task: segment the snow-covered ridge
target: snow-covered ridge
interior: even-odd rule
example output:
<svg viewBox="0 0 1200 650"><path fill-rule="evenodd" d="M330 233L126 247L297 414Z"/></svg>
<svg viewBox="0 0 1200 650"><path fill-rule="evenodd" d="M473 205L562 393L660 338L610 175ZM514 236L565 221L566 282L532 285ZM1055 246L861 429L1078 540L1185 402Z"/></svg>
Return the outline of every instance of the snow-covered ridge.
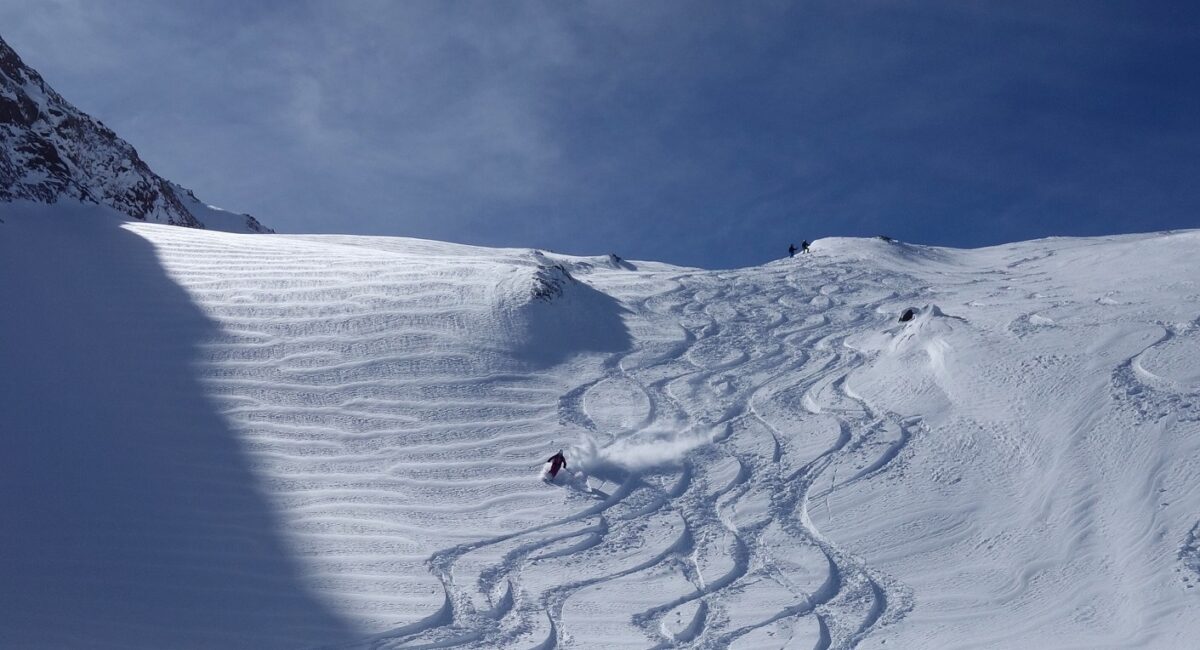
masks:
<svg viewBox="0 0 1200 650"><path fill-rule="evenodd" d="M966 648L1193 647L1200 630L1200 231L1034 241L967 252L851 238L817 241L811 253L753 268L716 271L386 237L240 235L126 222L90 210L44 218L61 207L8 205L0 250L0 422L10 446L0 461L0 501L7 531L0 539L0 645L16 647L441 648ZM537 478L543 461L565 448L570 468L549 486Z"/></svg>
<svg viewBox="0 0 1200 650"><path fill-rule="evenodd" d="M44 81L40 74L22 62L14 50L0 38L0 201L30 200L52 204L65 199L105 205L138 220L235 232L273 232L248 215L234 214L205 205L191 191L163 179L147 167L134 148L101 123L70 104Z"/></svg>

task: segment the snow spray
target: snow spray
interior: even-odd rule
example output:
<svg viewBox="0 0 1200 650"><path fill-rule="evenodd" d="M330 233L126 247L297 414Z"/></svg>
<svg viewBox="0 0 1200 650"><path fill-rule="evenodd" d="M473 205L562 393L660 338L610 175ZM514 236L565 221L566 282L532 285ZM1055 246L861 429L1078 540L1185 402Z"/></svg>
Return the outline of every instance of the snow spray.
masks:
<svg viewBox="0 0 1200 650"><path fill-rule="evenodd" d="M670 423L651 426L631 433L602 446L592 434L586 433L581 437L580 442L572 447L568 456L575 465L590 474L599 476L615 473L633 473L678 464L688 452L712 442L718 437L718 431L711 428L699 430L676 423Z"/></svg>

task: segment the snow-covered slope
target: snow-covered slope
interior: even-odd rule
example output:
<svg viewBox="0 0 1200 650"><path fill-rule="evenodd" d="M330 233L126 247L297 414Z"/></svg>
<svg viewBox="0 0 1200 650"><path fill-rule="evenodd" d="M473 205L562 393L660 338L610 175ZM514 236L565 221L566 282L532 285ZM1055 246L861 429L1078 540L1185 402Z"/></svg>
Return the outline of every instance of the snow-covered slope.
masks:
<svg viewBox="0 0 1200 650"><path fill-rule="evenodd" d="M391 238L324 236L255 237L125 222L90 211L45 218L52 208L20 204L0 209L0 424L10 445L0 467L5 528L0 538L0 645L7 647L407 647L998 648L1193 647L1200 630L1200 268L1198 231L1090 239L1050 239L966 252L850 238L817 241L812 253L754 268L718 271ZM543 460L563 447L571 466L553 485L538 479Z"/></svg>
<svg viewBox="0 0 1200 650"><path fill-rule="evenodd" d="M134 148L101 123L70 104L52 89L36 71L24 64L15 51L0 38L0 201L27 200L50 203L66 200L101 204L139 220L234 232L273 232L248 214L234 214L205 205L190 191L163 179L147 167Z"/></svg>

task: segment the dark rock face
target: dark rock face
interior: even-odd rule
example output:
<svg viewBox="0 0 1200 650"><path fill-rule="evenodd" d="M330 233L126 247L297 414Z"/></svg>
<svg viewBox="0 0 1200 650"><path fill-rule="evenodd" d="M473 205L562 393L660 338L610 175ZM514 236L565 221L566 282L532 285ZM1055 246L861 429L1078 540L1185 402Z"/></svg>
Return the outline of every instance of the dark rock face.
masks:
<svg viewBox="0 0 1200 650"><path fill-rule="evenodd" d="M531 297L535 300L550 302L562 296L566 286L578 282L561 263L550 265L538 265L533 277L533 285L531 291Z"/></svg>
<svg viewBox="0 0 1200 650"><path fill-rule="evenodd" d="M23 63L15 51L0 38L0 201L27 200L50 203L66 198L105 205L137 219L198 228L206 227L172 185L148 168L134 148L101 123L73 106L47 85L37 72ZM248 215L244 218L245 232L273 232Z"/></svg>

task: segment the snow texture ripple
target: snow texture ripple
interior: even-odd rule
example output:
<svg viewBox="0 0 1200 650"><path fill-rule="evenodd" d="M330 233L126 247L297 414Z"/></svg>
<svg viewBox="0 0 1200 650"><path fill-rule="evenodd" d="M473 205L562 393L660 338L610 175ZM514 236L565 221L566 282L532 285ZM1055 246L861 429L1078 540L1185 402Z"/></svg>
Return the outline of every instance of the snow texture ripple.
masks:
<svg viewBox="0 0 1200 650"><path fill-rule="evenodd" d="M811 648L1188 647L1197 634L1200 498L1199 233L1037 241L971 252L871 240L828 239L815 242L812 253L754 268L713 271L514 249L485 249L409 239L332 236L257 237L126 223L119 230L149 243L159 264L207 320L188 371L237 446L302 590L328 617L277 618L279 637L344 648ZM54 229L18 212L5 212L4 237L55 237ZM60 620L56 646L87 646L86 625ZM565 448L570 467L548 484L537 475L547 456ZM91 543L118 543L115 533ZM253 637L243 647L271 645Z"/></svg>

